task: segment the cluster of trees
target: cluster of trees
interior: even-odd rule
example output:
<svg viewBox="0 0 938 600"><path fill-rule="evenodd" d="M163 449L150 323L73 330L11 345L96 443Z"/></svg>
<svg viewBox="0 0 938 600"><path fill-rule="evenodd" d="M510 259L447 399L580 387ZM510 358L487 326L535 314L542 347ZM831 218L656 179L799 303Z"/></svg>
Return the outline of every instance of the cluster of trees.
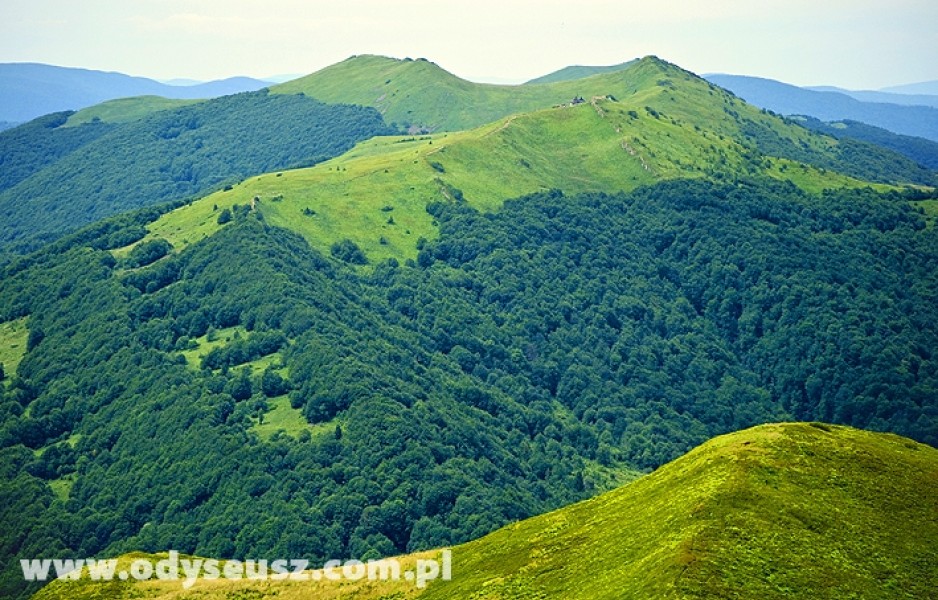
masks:
<svg viewBox="0 0 938 600"><path fill-rule="evenodd" d="M279 331L255 332L245 339L238 339L227 345L215 348L203 357L201 364L202 368L215 370L243 364L274 353L281 349L287 342L286 337Z"/></svg>
<svg viewBox="0 0 938 600"><path fill-rule="evenodd" d="M74 127L60 127L69 113L49 116L0 134L0 159L12 166L0 176L0 208L5 226L0 233L0 251L26 253L81 226L128 210L202 194L253 174L313 164L345 152L358 141L389 132L377 110L362 107L324 104L302 95L271 95L265 90L217 98L185 107L157 112L139 120L121 124L90 123Z"/></svg>
<svg viewBox="0 0 938 600"><path fill-rule="evenodd" d="M29 316L30 349L0 395L0 519L13 525L0 541L2 564L17 566L15 557L88 555L166 549L220 557L373 557L463 541L507 523L605 490L636 469L652 469L716 434L766 421L823 420L897 432L938 446L938 239L902 196L852 190L811 197L786 184L759 181L728 185L677 180L621 195L542 193L508 202L498 213L479 213L461 203L431 205L441 233L405 265L391 259L360 270L314 251L298 236L241 211L212 237L125 274L105 249L114 236L132 236L149 216L123 217L80 233L6 269L0 284L0 321ZM262 440L251 429L271 398L285 394L310 423L309 431ZM213 352L195 370L179 355L189 339L235 324L248 333ZM247 363L276 349L286 368L252 376ZM22 576L11 567L0 576L0 595L23 593ZM67 497L52 492L66 482L72 482Z"/></svg>

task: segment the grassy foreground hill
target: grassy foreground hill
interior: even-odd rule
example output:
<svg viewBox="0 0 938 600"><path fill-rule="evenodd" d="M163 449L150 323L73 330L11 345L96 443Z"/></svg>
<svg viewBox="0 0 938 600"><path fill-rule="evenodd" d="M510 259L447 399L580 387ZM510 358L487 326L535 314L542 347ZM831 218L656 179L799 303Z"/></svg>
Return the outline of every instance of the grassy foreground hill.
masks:
<svg viewBox="0 0 938 600"><path fill-rule="evenodd" d="M932 493L938 483L938 450L897 436L817 423L784 423L758 427L714 438L659 470L617 490L553 512L512 524L484 537L452 549L452 578L419 589L409 582L283 582L199 581L187 594L204 599L244 597L377 599L381 598L594 599L633 598L845 598L868 599L926 598L938 587L938 498ZM35 600L97 598L106 590L108 598L184 598L179 582L97 583L54 582L34 596ZM432 551L402 558L402 569L412 569L417 559L440 556Z"/></svg>

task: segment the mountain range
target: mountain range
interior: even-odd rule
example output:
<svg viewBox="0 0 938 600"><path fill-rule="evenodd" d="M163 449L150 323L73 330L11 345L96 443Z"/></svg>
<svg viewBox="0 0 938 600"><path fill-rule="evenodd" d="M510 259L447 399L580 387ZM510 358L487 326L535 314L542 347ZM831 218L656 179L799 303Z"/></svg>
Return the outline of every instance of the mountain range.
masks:
<svg viewBox="0 0 938 600"><path fill-rule="evenodd" d="M145 98L109 102L72 114L55 115L0 134L0 157L13 167L0 182L0 211L9 225L0 234L0 249L26 252L79 226L125 210L203 194L251 175L315 162L331 156L316 149L321 140L338 148L376 134L379 115L391 132L419 135L434 132L468 131L456 137L408 142L420 149L377 141L372 158L355 162L369 172L393 150L417 152L424 160L399 171L420 180L407 191L425 199L437 193L435 180L448 180L469 195L490 191L488 179L478 175L476 167L484 164L490 173L505 172L496 181L505 197L561 183L568 169L583 170L578 190L629 190L642 183L706 172L732 178L743 166L782 179L798 178L803 186L847 185L847 181L825 176L820 182L817 169L834 169L847 175L880 182L931 183L935 174L893 152L848 138L835 144L758 111L687 72L654 58L629 63L625 68L580 79L519 86L478 84L462 80L427 60L396 60L373 56L359 56L265 91L184 105ZM294 121L289 112L277 116L273 105L317 108L313 101L358 105L373 109L364 127L340 122L350 138L312 136L292 124L298 121L325 134L331 121L308 116ZM446 175L427 176L430 161L443 166L454 151L472 162ZM424 234L430 219L417 202L414 226ZM793 175L785 162L795 160L813 168ZM751 153L767 153L776 159L756 164ZM609 149L630 156L625 170ZM524 113L520 120L492 125L497 119ZM562 148L583 147L580 159ZM354 185L370 185L371 178L354 180ZM518 173L516 167L522 160L530 166ZM340 221L342 230L355 227L351 222ZM305 225L316 227L321 220L305 220ZM370 192L364 197L379 203L378 196ZM567 156L564 170L556 156ZM279 130L275 151L269 145ZM320 241L331 243L331 233Z"/></svg>
<svg viewBox="0 0 938 600"><path fill-rule="evenodd" d="M868 102L907 105L938 107L938 94L919 94L881 91L860 91L850 90L832 86L813 86L802 89L823 92L832 92L846 95L861 101Z"/></svg>
<svg viewBox="0 0 938 600"><path fill-rule="evenodd" d="M211 597L394 597L585 598L651 597L868 598L921 597L934 587L936 452L938 444L938 173L908 155L915 142L862 124L781 116L653 55L604 69L570 68L539 82L508 86L469 83L428 60L360 55L280 85L208 100L123 99L47 115L0 134L0 520L0 594L4 597L165 597L184 593L155 583L25 582L19 559L164 556L167 551L221 559L369 559L399 555L408 564L453 549L455 577L423 588L351 584L319 588L219 582L193 591Z"/></svg>
<svg viewBox="0 0 938 600"><path fill-rule="evenodd" d="M938 109L933 98L928 100L928 105L915 106L891 104L880 101L863 101L842 92L809 90L763 78L716 74L707 76L708 80L731 91L748 102L784 115L806 115L825 121L852 120L883 128L899 134L924 138L938 142Z"/></svg>
<svg viewBox="0 0 938 600"><path fill-rule="evenodd" d="M186 85L170 85L146 78L129 76L125 74L55 66L35 63L0 63L0 121L11 123L22 123L50 113L79 110L109 100L138 96L158 96L171 99L203 99L256 90L269 86L270 82L244 77L234 77L222 80Z"/></svg>

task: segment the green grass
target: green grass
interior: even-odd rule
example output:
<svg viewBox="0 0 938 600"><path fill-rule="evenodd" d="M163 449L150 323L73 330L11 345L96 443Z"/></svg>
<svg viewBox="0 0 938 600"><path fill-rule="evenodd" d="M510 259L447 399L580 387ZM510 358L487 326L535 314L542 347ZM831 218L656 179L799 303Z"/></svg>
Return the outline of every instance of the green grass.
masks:
<svg viewBox="0 0 938 600"><path fill-rule="evenodd" d="M262 422L257 420L250 430L257 434L263 440L270 440L273 435L279 431L289 436L296 437L304 431L308 431L312 436L323 435L334 435L338 420L311 425L307 420L300 409L296 409L291 406L288 396L284 395L266 400L270 410L264 414Z"/></svg>
<svg viewBox="0 0 938 600"><path fill-rule="evenodd" d="M49 481L49 485L54 495L59 501L64 502L68 500L70 493L75 481L74 475L69 475L58 479Z"/></svg>
<svg viewBox="0 0 938 600"><path fill-rule="evenodd" d="M843 598L885 599L929 597L938 586L938 495L938 450L892 434L880 434L824 424L786 423L758 427L715 438L651 474L611 492L565 508L507 526L487 536L452 549L453 580L434 582L422 592L401 581L394 586L352 584L298 588L295 583L222 582L199 587L200 597L214 599L269 594L282 598L342 598L364 600L419 597L423 600L461 598L509 599L728 598L792 599ZM74 587L57 581L40 592L35 598L91 598L97 591L87 581ZM137 584L114 597L173 598L178 589L166 583Z"/></svg>
<svg viewBox="0 0 938 600"><path fill-rule="evenodd" d="M235 326L233 327L219 329L197 338L192 339L197 344L195 348L184 350L181 353L186 359L188 365L193 368L200 369L202 358L215 348L223 347L236 339L246 337L248 332L243 326Z"/></svg>
<svg viewBox="0 0 938 600"><path fill-rule="evenodd" d="M933 199L931 200L925 200L912 202L913 206L921 207L924 212L927 223L930 227L934 227L936 222L938 222L938 200Z"/></svg>
<svg viewBox="0 0 938 600"><path fill-rule="evenodd" d="M15 374L20 362L25 354L28 339L27 317L0 323L0 363L8 380Z"/></svg>
<svg viewBox="0 0 938 600"><path fill-rule="evenodd" d="M108 123L124 123L137 120L153 113L197 103L204 100L191 100L169 99L157 96L141 96L137 97L124 98L107 101L78 111L69 118L64 126L71 127L95 121L100 121Z"/></svg>
<svg viewBox="0 0 938 600"><path fill-rule="evenodd" d="M577 505L516 524L454 550L463 576L446 585L432 586L423 598L465 597L483 588L494 598L554 597L573 598L871 598L926 597L938 582L938 574L932 566L938 558L938 499L930 491L938 482L938 450L892 435L869 433L842 427L787 424L760 427L715 439L634 484Z"/></svg>

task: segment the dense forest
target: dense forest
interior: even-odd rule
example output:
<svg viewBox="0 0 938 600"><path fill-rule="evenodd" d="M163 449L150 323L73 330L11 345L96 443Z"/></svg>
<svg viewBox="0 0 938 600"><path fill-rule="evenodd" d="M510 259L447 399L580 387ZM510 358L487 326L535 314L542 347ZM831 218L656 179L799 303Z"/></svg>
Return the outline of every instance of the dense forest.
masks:
<svg viewBox="0 0 938 600"><path fill-rule="evenodd" d="M58 113L0 133L0 215L5 225L0 233L0 252L25 253L82 226L128 210L199 195L254 174L313 164L345 152L360 140L390 132L375 109L344 105L326 105L301 95L271 95L264 90L228 96L156 113L128 123L112 124L93 122L75 126L63 126L69 113Z"/></svg>
<svg viewBox="0 0 938 600"><path fill-rule="evenodd" d="M100 122L90 123L83 127L63 127L73 112L62 112L46 115L27 123L0 133L0 191L10 188L81 147L93 141L113 129L113 125Z"/></svg>
<svg viewBox="0 0 938 600"><path fill-rule="evenodd" d="M100 556L132 550L189 552L221 557L367 558L468 540L509 522L584 498L662 464L714 435L772 420L822 420L899 433L938 446L938 237L904 195L863 190L809 195L789 184L754 179L727 185L677 180L617 195L546 192L510 201L498 212L481 213L458 201L427 206L441 228L438 239L421 242L417 260L360 265L354 242L341 243L326 257L295 234L265 224L262 213L237 206L219 233L176 253L165 243L151 242L118 259L109 250L139 238L155 210L105 221L6 267L0 282L0 324L24 318L28 326L27 352L0 395L0 516L8 529L0 538L2 563L26 556ZM259 432L275 414L292 414L301 424L270 436ZM13 597L25 590L19 571L5 570L0 594Z"/></svg>

